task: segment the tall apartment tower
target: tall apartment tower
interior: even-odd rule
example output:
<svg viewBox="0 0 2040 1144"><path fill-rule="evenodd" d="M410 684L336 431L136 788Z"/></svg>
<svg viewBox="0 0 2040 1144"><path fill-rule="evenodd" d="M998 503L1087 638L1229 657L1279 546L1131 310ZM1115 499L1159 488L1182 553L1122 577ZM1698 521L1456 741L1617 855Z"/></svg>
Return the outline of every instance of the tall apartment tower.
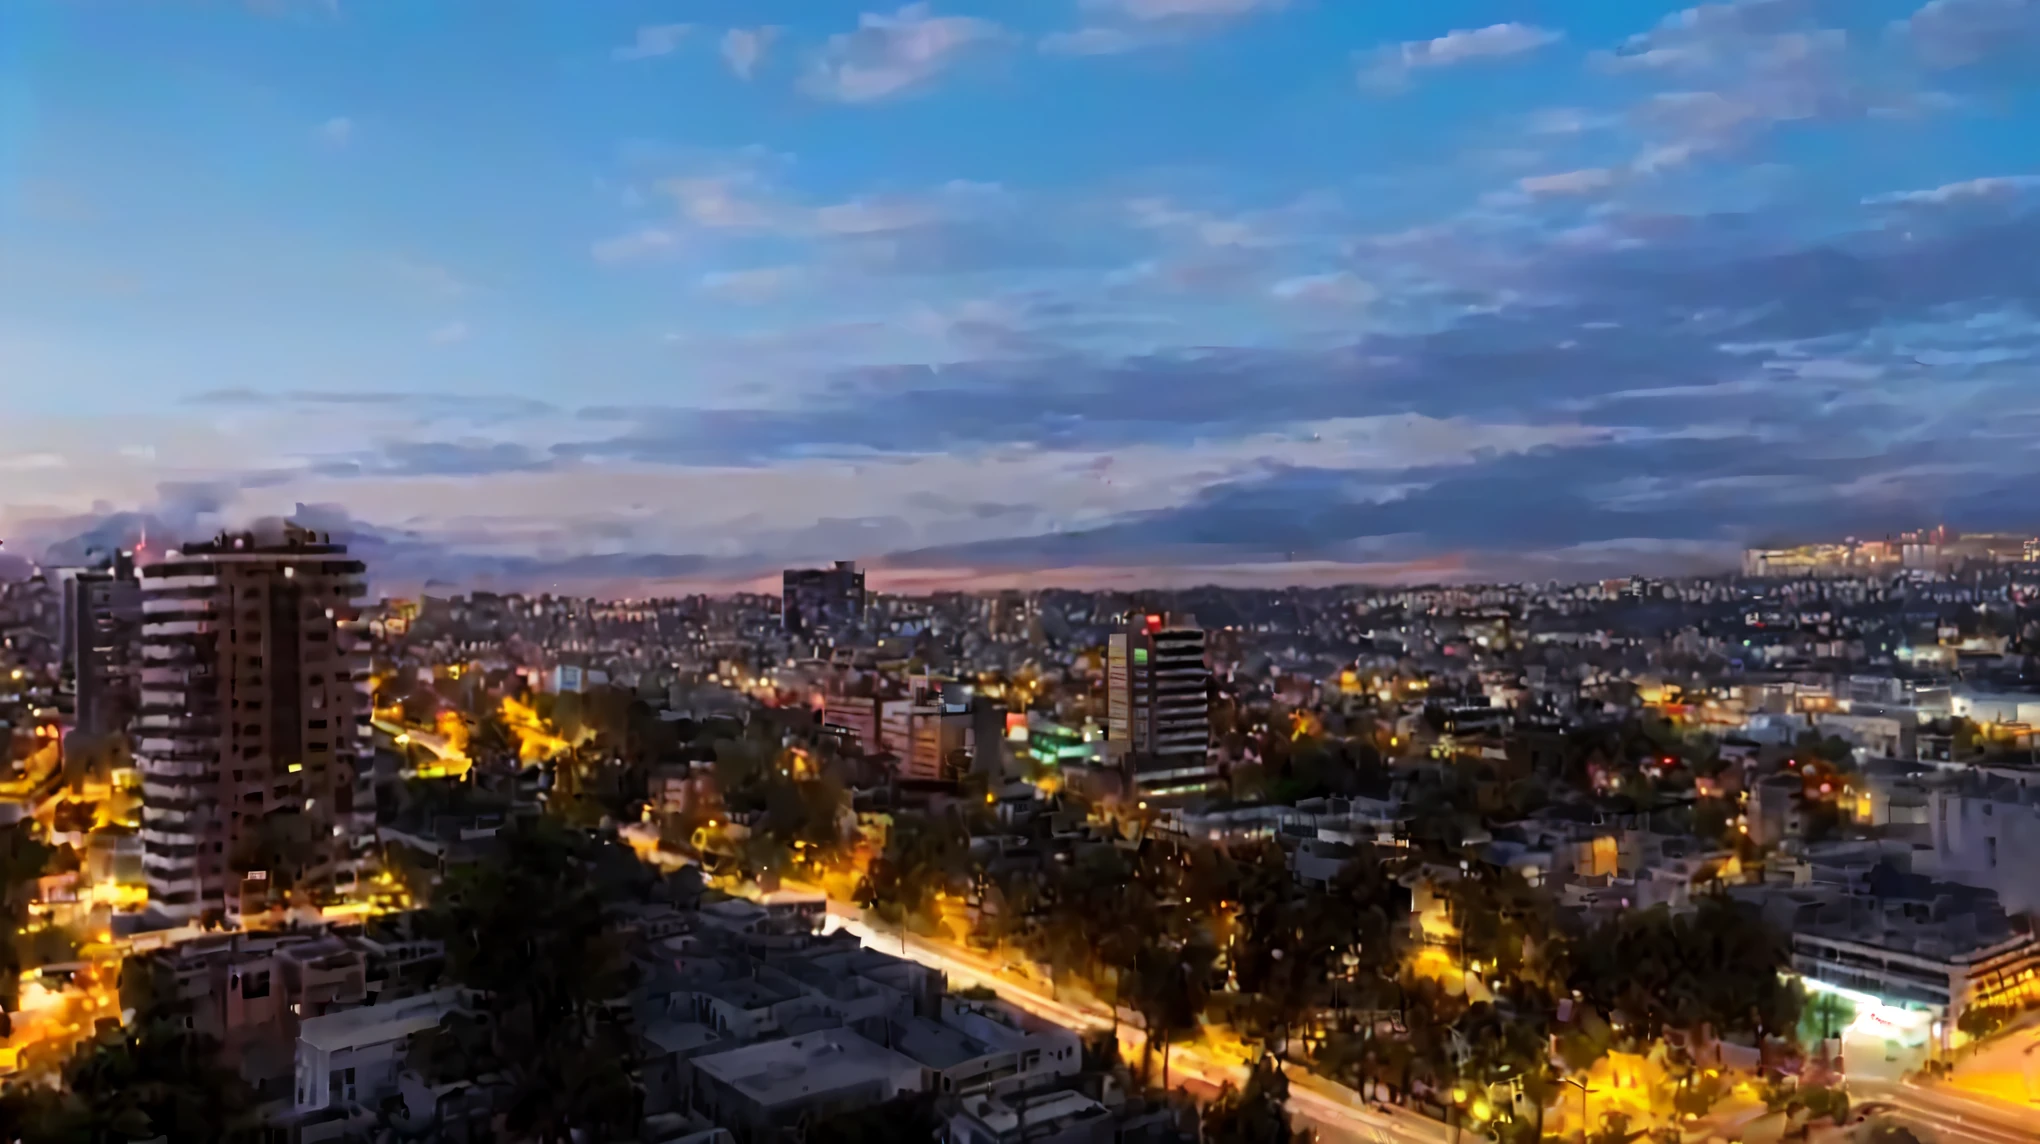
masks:
<svg viewBox="0 0 2040 1144"><path fill-rule="evenodd" d="M121 550L97 567L61 570L62 590L60 644L63 671L74 692L75 730L90 737L125 730L137 704L137 642L142 619L141 590L133 554Z"/></svg>
<svg viewBox="0 0 2040 1144"><path fill-rule="evenodd" d="M325 537L290 525L260 533L228 534L169 553L143 569L141 704L134 732L136 764L143 780L143 851L152 915L173 924L217 911L230 922L290 901L325 901L348 894L356 885L361 859L373 844L373 800L369 792L367 654L357 639L356 601L365 593L364 565Z"/></svg>
<svg viewBox="0 0 2040 1144"><path fill-rule="evenodd" d="M1129 789L1140 799L1188 799L1217 787L1221 777L1211 757L1210 671L1205 652L1205 634L1189 619L1148 613L1107 638L1107 750L1123 767Z"/></svg>
<svg viewBox="0 0 2040 1144"><path fill-rule="evenodd" d="M782 628L787 634L803 636L834 635L862 621L865 607L865 574L850 561L839 561L828 569L787 569L782 576Z"/></svg>

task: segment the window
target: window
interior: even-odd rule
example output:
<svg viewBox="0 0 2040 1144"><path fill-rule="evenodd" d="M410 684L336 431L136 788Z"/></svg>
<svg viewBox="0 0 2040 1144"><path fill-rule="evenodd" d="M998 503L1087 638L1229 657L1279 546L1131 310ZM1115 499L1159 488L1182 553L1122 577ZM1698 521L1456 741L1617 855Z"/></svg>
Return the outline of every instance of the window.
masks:
<svg viewBox="0 0 2040 1144"><path fill-rule="evenodd" d="M241 982L243 999L257 999L269 997L271 988L271 971L264 970L242 976Z"/></svg>
<svg viewBox="0 0 2040 1144"><path fill-rule="evenodd" d="M1998 838L1991 837L1986 840L1987 863L1990 868L1996 868L1998 864Z"/></svg>

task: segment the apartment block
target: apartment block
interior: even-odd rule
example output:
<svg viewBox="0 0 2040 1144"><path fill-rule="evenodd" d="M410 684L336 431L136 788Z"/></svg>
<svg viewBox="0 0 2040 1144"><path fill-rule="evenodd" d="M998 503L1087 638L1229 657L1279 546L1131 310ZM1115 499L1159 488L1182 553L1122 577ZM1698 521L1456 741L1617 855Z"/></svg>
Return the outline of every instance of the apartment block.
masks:
<svg viewBox="0 0 2040 1144"><path fill-rule="evenodd" d="M355 888L362 859L373 844L373 802L368 785L368 661L355 629L357 602L364 592L364 565L324 537L286 525L264 533L228 534L175 551L142 569L141 690L135 753L143 784L142 838L151 917L167 925L212 915L232 921L287 904L317 904L343 897Z"/></svg>
<svg viewBox="0 0 2040 1144"><path fill-rule="evenodd" d="M1205 633L1190 619L1148 614L1107 638L1107 749L1125 771L1129 786L1140 799L1167 799L1197 796L1220 785L1219 771L1211 756L1210 672L1205 653Z"/></svg>

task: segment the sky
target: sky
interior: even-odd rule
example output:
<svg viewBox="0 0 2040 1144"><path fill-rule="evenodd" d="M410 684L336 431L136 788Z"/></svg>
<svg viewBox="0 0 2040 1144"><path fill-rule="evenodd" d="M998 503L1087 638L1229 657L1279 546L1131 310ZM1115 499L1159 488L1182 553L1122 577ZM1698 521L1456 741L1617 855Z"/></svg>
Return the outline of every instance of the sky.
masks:
<svg viewBox="0 0 2040 1144"><path fill-rule="evenodd" d="M784 566L857 558L890 587L1558 579L1724 568L1745 544L1877 535L1916 526L2040 531L2040 0L1734 0L1728 3L1283 0L430 0L8 0L0 26L0 531L15 559L201 536L265 516L295 516L361 548L385 581L593 591L743 583Z"/></svg>

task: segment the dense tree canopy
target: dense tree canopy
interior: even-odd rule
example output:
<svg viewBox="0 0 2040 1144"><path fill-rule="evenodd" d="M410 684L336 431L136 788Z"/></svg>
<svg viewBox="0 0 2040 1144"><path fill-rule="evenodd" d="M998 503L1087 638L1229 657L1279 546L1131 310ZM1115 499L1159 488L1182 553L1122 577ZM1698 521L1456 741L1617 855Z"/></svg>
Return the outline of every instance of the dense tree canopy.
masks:
<svg viewBox="0 0 2040 1144"><path fill-rule="evenodd" d="M1626 912L1578 936L1572 945L1569 984L1588 1002L1605 1012L1619 1012L1639 1025L1638 1034L1653 1040L1667 1028L1696 1029L1708 1024L1717 1032L1788 1035L1798 1019L1803 992L1780 973L1789 967L1789 941L1752 909L1725 898L1709 897L1692 913L1675 915L1661 908Z"/></svg>
<svg viewBox="0 0 2040 1144"><path fill-rule="evenodd" d="M546 1144L567 1141L575 1130L618 1136L634 1129L641 1111L631 1076L636 1044L612 1002L626 993L633 973L624 943L605 917L598 874L603 865L597 841L542 821L514 826L501 835L505 851L491 864L459 869L436 894L429 924L447 944L449 975L478 994L490 1019L487 1053L513 1086L507 1120L511 1129ZM466 1043L458 1051L477 1051Z"/></svg>

